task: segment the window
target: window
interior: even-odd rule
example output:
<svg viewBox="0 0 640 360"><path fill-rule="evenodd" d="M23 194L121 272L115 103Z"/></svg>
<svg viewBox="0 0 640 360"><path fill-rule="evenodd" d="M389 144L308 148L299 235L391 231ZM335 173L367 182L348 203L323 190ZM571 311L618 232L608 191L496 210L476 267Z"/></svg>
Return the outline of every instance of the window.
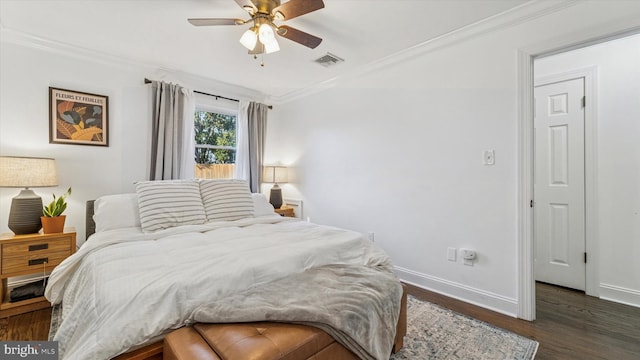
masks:
<svg viewBox="0 0 640 360"><path fill-rule="evenodd" d="M195 137L195 160L196 164L195 173L196 178L233 178L235 169L237 136L236 137L237 121L237 112L220 110L220 109L206 109L196 108L194 123Z"/></svg>

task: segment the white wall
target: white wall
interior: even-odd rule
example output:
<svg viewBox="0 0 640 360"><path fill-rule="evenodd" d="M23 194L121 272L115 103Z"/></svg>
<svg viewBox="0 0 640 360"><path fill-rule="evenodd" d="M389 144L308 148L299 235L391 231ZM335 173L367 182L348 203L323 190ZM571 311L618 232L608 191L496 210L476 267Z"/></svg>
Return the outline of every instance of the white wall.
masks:
<svg viewBox="0 0 640 360"><path fill-rule="evenodd" d="M599 290L601 297L640 306L640 221L640 106L640 34L540 59L535 61L535 75L540 77L564 73L577 69L593 66L597 66L597 174L597 238L598 243L597 254L593 254L598 266Z"/></svg>
<svg viewBox="0 0 640 360"><path fill-rule="evenodd" d="M363 232L373 231L377 243L391 254L401 279L512 315L518 312L517 224L517 125L517 51L566 38L595 37L622 24L640 26L640 2L581 2L556 13L473 37L453 45L434 46L434 51L415 51L415 57L336 81L335 87L276 107L270 116L267 161L292 165L298 180L284 188L285 195L304 199L305 214L316 222L337 225ZM473 267L446 260L447 247L476 249L478 258ZM481 163L484 149L495 149L496 165L487 167Z"/></svg>
<svg viewBox="0 0 640 360"><path fill-rule="evenodd" d="M55 44L39 44L2 28L2 39L0 46L0 152L2 156L40 156L56 158L59 187L33 189L42 197L45 204L50 201L52 192L59 195L71 185L73 193L69 200L66 225L76 227L78 244L84 241L85 228L84 224L85 202L101 195L135 191L134 182L148 178L151 115L150 86L143 83L144 78L172 81L197 90L228 96L256 98L260 94L244 89L182 73L153 68L100 54L83 53L81 49L75 52ZM109 96L109 147L49 144L48 111L48 86ZM0 233L9 232L7 224L11 198L19 193L19 189L0 188Z"/></svg>
<svg viewBox="0 0 640 360"><path fill-rule="evenodd" d="M146 73L140 68L94 63L66 56L2 42L0 54L0 75L2 79L0 93L0 154L7 156L40 156L56 158L59 187L34 189L43 199L43 203L49 203L52 193L61 194L69 185L74 189L67 210L67 226L75 226L78 232L78 239L81 243L84 238L84 221L85 201L100 195L134 190L133 181L144 179L148 174L149 132L150 115L149 92L142 81ZM49 144L48 109L48 86L109 96L109 147ZM0 189L0 230L8 233L7 222L11 199L20 189Z"/></svg>

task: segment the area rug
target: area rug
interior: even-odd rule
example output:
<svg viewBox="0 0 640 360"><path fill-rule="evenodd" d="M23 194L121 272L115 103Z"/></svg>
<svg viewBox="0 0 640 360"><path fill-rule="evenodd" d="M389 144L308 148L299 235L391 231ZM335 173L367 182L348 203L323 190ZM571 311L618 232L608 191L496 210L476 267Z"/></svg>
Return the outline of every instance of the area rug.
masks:
<svg viewBox="0 0 640 360"><path fill-rule="evenodd" d="M391 356L391 360L416 359L446 359L485 360L508 359L529 360L534 358L539 344L535 341L489 324L460 314L431 303L418 300L412 296L408 296L407 303L407 334L404 339L404 347L397 353Z"/></svg>

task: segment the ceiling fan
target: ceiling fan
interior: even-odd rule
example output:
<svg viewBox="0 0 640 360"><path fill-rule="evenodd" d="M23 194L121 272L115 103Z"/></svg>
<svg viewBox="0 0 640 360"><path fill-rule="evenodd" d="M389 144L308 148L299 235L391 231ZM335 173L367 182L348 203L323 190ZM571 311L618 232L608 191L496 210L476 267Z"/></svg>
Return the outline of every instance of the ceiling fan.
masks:
<svg viewBox="0 0 640 360"><path fill-rule="evenodd" d="M187 21L195 26L243 25L251 23L253 25L240 37L240 42L249 50L249 54L255 55L275 52L280 50L275 34L311 48L315 48L322 42L321 38L315 36L286 25L277 26L274 21L286 21L305 14L324 8L323 0L290 0L282 4L280 0L234 0L252 17L248 20L225 18L191 18Z"/></svg>

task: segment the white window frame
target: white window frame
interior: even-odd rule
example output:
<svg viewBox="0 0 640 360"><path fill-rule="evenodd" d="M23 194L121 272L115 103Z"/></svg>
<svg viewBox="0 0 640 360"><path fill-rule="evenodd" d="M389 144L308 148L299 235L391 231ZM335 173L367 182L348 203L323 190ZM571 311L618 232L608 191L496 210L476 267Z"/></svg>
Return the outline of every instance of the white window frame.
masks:
<svg viewBox="0 0 640 360"><path fill-rule="evenodd" d="M204 144L196 144L194 138L194 147L193 151L194 157L196 148L223 149L233 150L237 153L235 158L237 161L238 151L238 121L240 109L239 108L239 102L216 98L211 96L198 94L196 93L196 99L195 112L201 111L226 115L235 116L236 118L236 146L223 146ZM195 116L194 121L195 123Z"/></svg>

